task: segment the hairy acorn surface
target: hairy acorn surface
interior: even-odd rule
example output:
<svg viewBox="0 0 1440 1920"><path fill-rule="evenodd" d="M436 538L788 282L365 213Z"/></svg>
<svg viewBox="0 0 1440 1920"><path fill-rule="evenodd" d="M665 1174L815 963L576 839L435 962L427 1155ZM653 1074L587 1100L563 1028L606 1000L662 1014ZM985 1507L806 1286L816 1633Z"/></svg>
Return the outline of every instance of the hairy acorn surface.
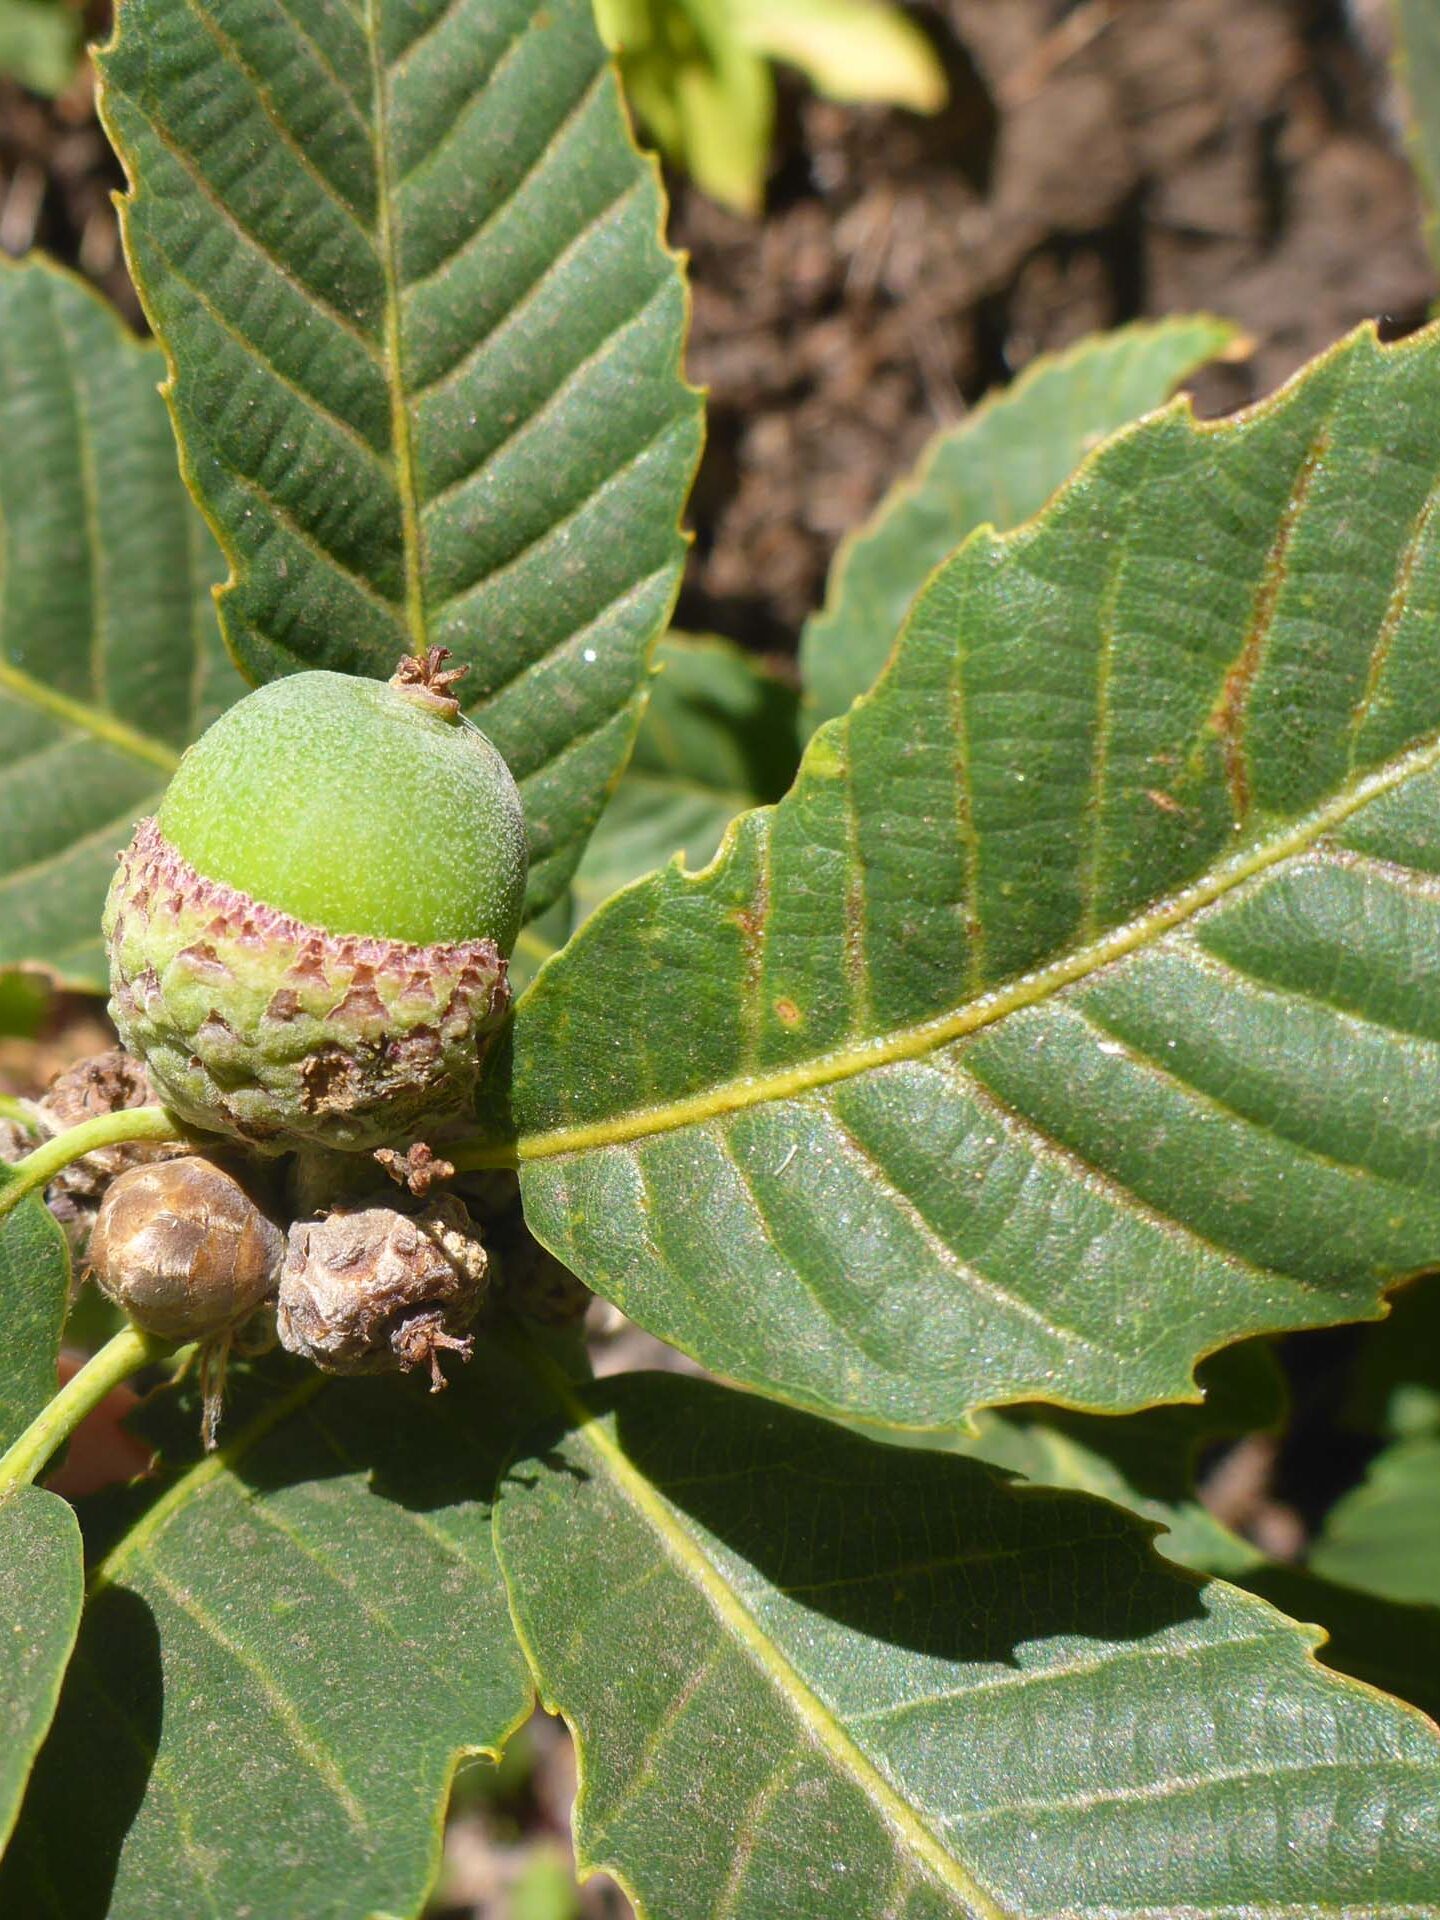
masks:
<svg viewBox="0 0 1440 1920"><path fill-rule="evenodd" d="M284 1235L234 1176L209 1159L194 1155L129 1170L112 1183L102 1201L90 1242L90 1265L97 1284L143 1330L171 1340L205 1339L239 1325L275 1290L285 1249Z"/></svg>
<svg viewBox="0 0 1440 1920"><path fill-rule="evenodd" d="M460 712L438 649L421 661L405 661L389 684L318 670L271 682L232 707L187 751L154 819L142 821L113 881L105 911L114 1019L128 1047L145 1060L160 1098L191 1123L276 1152L307 1143L352 1152L407 1138L466 1109L477 1081L483 1042L508 1006L507 959L519 927L528 857L519 794L501 755Z"/></svg>

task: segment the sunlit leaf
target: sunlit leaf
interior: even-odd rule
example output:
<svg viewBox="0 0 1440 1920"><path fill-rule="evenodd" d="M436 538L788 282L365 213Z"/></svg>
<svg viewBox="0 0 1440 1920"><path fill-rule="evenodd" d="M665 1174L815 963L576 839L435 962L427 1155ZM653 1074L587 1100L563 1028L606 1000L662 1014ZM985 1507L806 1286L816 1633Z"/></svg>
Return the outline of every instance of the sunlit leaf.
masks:
<svg viewBox="0 0 1440 1920"><path fill-rule="evenodd" d="M1432 511L1440 490L1440 334L1385 348L1362 330L1270 402L1232 421L1202 425L1177 406L1116 437L1042 516L1007 538L979 532L929 582L877 691L817 735L787 799L735 822L718 863L696 878L668 868L604 906L526 996L493 1077L495 1158L515 1131L528 1219L554 1253L642 1324L723 1374L820 1409L907 1426L953 1426L974 1407L1037 1399L1112 1412L1190 1396L1197 1357L1252 1333L1377 1315L1385 1288L1440 1260L1440 543Z"/></svg>
<svg viewBox="0 0 1440 1920"><path fill-rule="evenodd" d="M220 615L236 655L257 679L314 666L387 677L400 654L443 644L473 670L461 690L470 711L507 757L523 792L531 843L530 906L537 912L562 890L629 750L643 701L646 653L674 598L684 548L677 521L700 445L699 401L679 375L687 296L675 260L661 244L662 198L654 170L634 148L587 0L372 0L362 9L310 4L286 14L266 0L121 0L116 38L101 60L105 122L135 183L122 209L132 272L174 369L171 399L188 475L234 566Z"/></svg>
<svg viewBox="0 0 1440 1920"><path fill-rule="evenodd" d="M867 525L842 545L830 577L825 608L808 622L801 647L808 730L842 712L874 683L890 652L905 613L929 573L977 526L988 522L1001 531L1018 525L1041 507L1102 438L1159 405L1182 379L1233 341L1233 328L1202 315L1139 325L1084 340L1065 353L1033 362L1012 386L990 398L958 425L935 436L912 475L892 490Z"/></svg>

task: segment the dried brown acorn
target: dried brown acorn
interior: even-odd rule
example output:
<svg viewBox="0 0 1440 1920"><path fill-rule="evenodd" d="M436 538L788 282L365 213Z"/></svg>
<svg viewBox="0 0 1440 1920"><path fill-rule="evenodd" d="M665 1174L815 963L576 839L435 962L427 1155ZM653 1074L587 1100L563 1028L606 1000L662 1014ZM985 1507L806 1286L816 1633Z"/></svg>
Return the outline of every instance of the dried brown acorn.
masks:
<svg viewBox="0 0 1440 1920"><path fill-rule="evenodd" d="M437 1355L448 1348L469 1357L474 1343L464 1333L480 1308L487 1282L488 1258L465 1208L450 1196L434 1194L405 1205L379 1193L364 1205L342 1206L320 1218L292 1226L277 1296L277 1324L281 1345L329 1373L354 1374L429 1365L433 1391L445 1386Z"/></svg>
<svg viewBox="0 0 1440 1920"><path fill-rule="evenodd" d="M98 1286L143 1330L177 1342L227 1335L249 1318L275 1290L285 1249L284 1235L235 1176L209 1158L193 1155L123 1172L107 1189L90 1241L90 1266Z"/></svg>

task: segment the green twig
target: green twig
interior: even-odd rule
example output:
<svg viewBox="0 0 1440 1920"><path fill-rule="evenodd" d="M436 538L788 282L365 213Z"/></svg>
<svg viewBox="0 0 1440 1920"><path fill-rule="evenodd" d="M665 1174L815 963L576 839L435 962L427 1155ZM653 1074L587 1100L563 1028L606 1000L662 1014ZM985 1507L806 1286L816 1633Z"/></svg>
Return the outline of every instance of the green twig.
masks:
<svg viewBox="0 0 1440 1920"><path fill-rule="evenodd" d="M136 1140L165 1141L180 1138L183 1132L178 1121L163 1107L143 1107L106 1114L72 1127L42 1144L11 1168L11 1177L0 1189L0 1219L28 1194L47 1185L70 1162L96 1150Z"/></svg>
<svg viewBox="0 0 1440 1920"><path fill-rule="evenodd" d="M0 1496L14 1488L32 1483L58 1448L115 1387L146 1364L170 1350L170 1342L127 1326L95 1354L47 1404L0 1460Z"/></svg>

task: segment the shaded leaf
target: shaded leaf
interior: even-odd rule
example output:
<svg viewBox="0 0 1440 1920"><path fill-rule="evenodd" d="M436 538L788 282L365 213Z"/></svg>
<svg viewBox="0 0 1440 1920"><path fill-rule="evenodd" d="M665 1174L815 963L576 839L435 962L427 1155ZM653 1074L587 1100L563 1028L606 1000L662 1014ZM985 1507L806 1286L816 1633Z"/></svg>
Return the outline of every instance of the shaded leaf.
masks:
<svg viewBox="0 0 1440 1920"><path fill-rule="evenodd" d="M52 97L63 92L75 76L81 52L82 22L80 14L58 0L0 0L0 73L9 75L31 90Z"/></svg>
<svg viewBox="0 0 1440 1920"><path fill-rule="evenodd" d="M1440 17L1430 0L1391 0L1399 37L1396 52L1396 73L1408 98L1411 154L1428 209L1427 232L1431 256L1440 270Z"/></svg>
<svg viewBox="0 0 1440 1920"><path fill-rule="evenodd" d="M158 350L133 338L99 297L48 261L32 260L18 266L0 263L0 839L0 967L39 964L69 984L96 989L106 980L98 927L105 888L136 817L154 806L185 744L244 688L220 644L209 588L222 570L219 554L180 482L170 424L156 388L164 366Z"/></svg>
<svg viewBox="0 0 1440 1920"><path fill-rule="evenodd" d="M1349 1422L1371 1433L1397 1438L1429 1436L1440 1437L1440 1282L1430 1275L1396 1295L1388 1319L1365 1334L1346 1411Z"/></svg>
<svg viewBox="0 0 1440 1920"><path fill-rule="evenodd" d="M1439 1435L1398 1441L1386 1449L1373 1461L1363 1482L1335 1504L1310 1555L1309 1565L1323 1577L1393 1600L1440 1607L1440 1439Z"/></svg>
<svg viewBox="0 0 1440 1920"><path fill-rule="evenodd" d="M45 1407L56 1391L58 1359L70 1277L70 1262L64 1234L38 1193L24 1200L0 1220L0 1318L5 1326L4 1365L0 1367L0 1453L4 1452ZM0 1162L0 1186L11 1176Z"/></svg>
<svg viewBox="0 0 1440 1920"><path fill-rule="evenodd" d="M49 1725L80 1620L83 1583L82 1542L73 1510L57 1496L26 1485L0 1496L0 1678L0 1852L8 1841L32 1764Z"/></svg>
<svg viewBox="0 0 1440 1920"><path fill-rule="evenodd" d="M1137 325L1084 340L1062 355L1037 359L1009 388L992 396L960 424L935 436L912 475L890 493L868 523L841 546L828 583L826 606L806 624L801 649L808 730L845 709L871 686L884 666L910 603L928 575L975 527L987 522L1002 531L1016 526L1039 510L1100 439L1159 405L1180 381L1235 340L1234 328L1208 316Z"/></svg>
<svg viewBox="0 0 1440 1920"><path fill-rule="evenodd" d="M1266 1912L1416 1916L1432 1913L1440 1872L1440 1735L1414 1711L1326 1674L1310 1657L1315 1637L1235 1588L1182 1575L1153 1556L1145 1530L1103 1501L1008 1488L977 1462L883 1447L705 1383L650 1375L614 1385L571 1409L576 1429L506 1475L496 1531L517 1621L545 1699L575 1725L582 1754L576 1849L583 1864L607 1866L657 1916L964 1915L969 1920L1053 1920L1081 1914L1228 1916Z"/></svg>
<svg viewBox="0 0 1440 1920"><path fill-rule="evenodd" d="M955 1426L975 1406L1036 1399L1113 1412L1191 1396L1195 1358L1247 1334L1377 1315L1384 1288L1440 1259L1440 708L1437 388L1440 334L1383 349L1367 329L1332 351L1280 396L1234 421L1201 426L1179 405L1116 437L1038 520L1007 538L977 533L927 586L877 691L815 737L791 795L734 823L719 861L699 877L668 868L606 904L527 994L493 1076L495 1131L514 1127L530 1225L563 1262L643 1325L722 1374L822 1410L906 1426Z"/></svg>
<svg viewBox="0 0 1440 1920"><path fill-rule="evenodd" d="M473 669L461 693L505 755L522 788L531 840L531 911L560 893L629 750L643 698L646 649L668 613L684 553L677 520L699 447L699 400L679 378L686 290L660 238L663 202L654 170L634 149L587 0L370 0L365 8L310 5L287 14L265 0L122 0L116 38L102 58L104 120L135 184L122 206L127 244L141 298L173 364L172 406L190 480L235 570L220 613L235 654L258 680L310 666L388 677L399 655L441 643Z"/></svg>
<svg viewBox="0 0 1440 1920"><path fill-rule="evenodd" d="M729 821L749 807L780 799L795 774L795 694L757 660L724 640L671 634L656 652L657 675L630 765L575 875L577 925L616 891L682 853L691 869L706 865L717 850Z"/></svg>
<svg viewBox="0 0 1440 1920"><path fill-rule="evenodd" d="M1239 1578L1263 1559L1259 1550L1233 1532L1208 1510L1195 1492L1194 1475L1199 1455L1220 1440L1279 1426L1287 1404L1283 1378L1270 1348L1260 1342L1227 1350L1202 1364L1196 1375L1206 1400L1198 1407L1164 1407L1117 1418L1075 1413L1063 1408L1021 1407L979 1413L974 1439L958 1436L949 1443L954 1451L985 1461L1043 1487L1090 1493L1109 1500L1165 1529L1154 1543L1161 1555L1193 1570Z"/></svg>
<svg viewBox="0 0 1440 1920"><path fill-rule="evenodd" d="M564 907L526 929L511 974L527 983L542 960L565 944L577 926L612 894L681 853L692 868L712 859L731 819L747 808L780 798L795 773L795 692L751 654L719 638L671 633L656 650L657 673L629 766L587 846Z"/></svg>
<svg viewBox="0 0 1440 1920"><path fill-rule="evenodd" d="M451 1772L461 1753L497 1750L529 1708L529 1690L490 1542L489 1506L496 1467L536 1408L522 1381L487 1351L433 1400L416 1379L329 1384L313 1370L273 1369L247 1413L233 1408L220 1451L173 1475L121 1529L93 1577L80 1643L0 1881L0 1911L64 1911L68 1920L251 1912L349 1920L359 1913L418 1914L439 1861L440 1828Z"/></svg>
<svg viewBox="0 0 1440 1920"><path fill-rule="evenodd" d="M1253 1342L1203 1362L1196 1376L1208 1395L1202 1407L1157 1409L1119 1418L1091 1416L1054 1408L1026 1407L979 1413L975 1439L956 1437L945 1442L952 1450L986 1460L1037 1485L1098 1495L1164 1528L1154 1545L1165 1558L1196 1571L1223 1576L1325 1634L1315 1653L1325 1666L1396 1695L1434 1717L1440 1717L1440 1608L1391 1599L1360 1570L1337 1568L1342 1578L1330 1579L1315 1569L1276 1564L1210 1512L1195 1491L1193 1476L1199 1453L1218 1439L1279 1425L1284 1405L1283 1381L1269 1347ZM1433 1498L1424 1522L1433 1534L1436 1504Z"/></svg>
<svg viewBox="0 0 1440 1920"><path fill-rule="evenodd" d="M774 121L774 84L764 60L744 39L732 0L595 0L598 29L617 56L627 96L645 130L674 165L687 171L701 190L745 215L760 212Z"/></svg>

